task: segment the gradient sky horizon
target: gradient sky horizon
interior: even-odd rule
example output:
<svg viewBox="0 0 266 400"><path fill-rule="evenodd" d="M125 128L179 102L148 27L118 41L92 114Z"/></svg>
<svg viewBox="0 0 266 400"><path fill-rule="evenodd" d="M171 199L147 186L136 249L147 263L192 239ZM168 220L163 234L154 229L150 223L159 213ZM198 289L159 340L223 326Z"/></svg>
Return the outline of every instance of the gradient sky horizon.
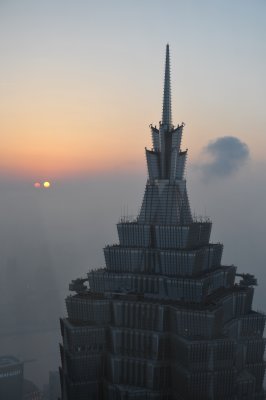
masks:
<svg viewBox="0 0 266 400"><path fill-rule="evenodd" d="M173 110L174 124L186 122L186 133L182 148L189 148L189 160L193 163L201 157L201 151L210 141L222 136L236 136L248 145L253 159L258 162L264 161L265 135L265 103L266 81L264 77L266 66L265 44L266 40L265 15L266 1L229 0L175 1L167 0L106 1L28 0L0 0L0 49L1 53L0 96L0 130L1 136L0 159L1 174L6 176L31 179L57 179L112 170L139 171L145 169L144 146L150 147L149 123L158 124L161 117L163 74L166 42L170 43L171 59Z"/></svg>
<svg viewBox="0 0 266 400"><path fill-rule="evenodd" d="M169 41L171 53L173 124L186 123L182 147L188 150L188 191L193 215L210 216L213 222L211 241L224 243L223 265L236 265L239 271L255 274L259 284L255 291L254 309L265 309L266 299L265 249L266 221L265 127L266 59L266 0L108 0L0 0L0 193L0 293L1 337L0 354L13 354L23 359L38 359L26 365L25 376L41 387L48 379L48 372L59 368L59 318L65 315L64 298L69 295L68 284L73 279L86 276L88 270L104 266L103 247L118 241L115 225L122 215L137 216L141 203L146 179L145 146L151 147L150 123L157 124L161 119L165 46ZM51 190L35 189L34 182L52 181ZM214 158L214 163L208 163L208 156Z"/></svg>

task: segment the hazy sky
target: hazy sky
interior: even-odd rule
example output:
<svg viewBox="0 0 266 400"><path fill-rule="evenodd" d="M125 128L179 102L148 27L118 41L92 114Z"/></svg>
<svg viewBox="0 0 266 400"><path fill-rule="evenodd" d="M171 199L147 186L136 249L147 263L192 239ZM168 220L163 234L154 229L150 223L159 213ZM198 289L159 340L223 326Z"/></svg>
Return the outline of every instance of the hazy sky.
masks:
<svg viewBox="0 0 266 400"><path fill-rule="evenodd" d="M31 179L60 177L72 174L122 168L129 170L144 168L143 146L150 146L148 124L159 122L161 115L164 52L166 42L170 43L172 64L173 111L175 124L183 121L187 122L188 133L184 141L184 147L189 147L190 159L196 159L202 146L206 145L211 138L227 135L238 136L250 146L253 157L260 159L264 157L265 139L264 129L265 125L266 57L265 53L266 33L265 25L266 5L264 0L191 0L184 1L172 0L107 0L103 1L67 0L0 0L0 50L1 54L0 77L0 129L1 135L0 166L3 171L17 175L25 174Z"/></svg>
<svg viewBox="0 0 266 400"><path fill-rule="evenodd" d="M37 358L37 362L27 366L28 376L40 385L48 379L48 370L58 368L59 316L64 315L64 301L70 280L85 275L88 269L104 266L102 248L117 241L115 224L123 213L136 215L140 206L146 178L144 147L151 146L149 123L157 124L161 117L165 44L170 42L174 124L185 122L183 148L189 148L188 169L188 187L192 209L197 214L209 215L214 220L212 241L220 241L225 244L223 264L236 264L240 271L255 273L259 280L254 306L265 310L266 298L265 249L266 227L265 97L266 89L266 2L262 0L134 0L94 0L0 0L0 309L0 354L9 353L26 358ZM44 179L52 180L52 190L33 189L33 182ZM54 329L56 333L40 336L44 330Z"/></svg>

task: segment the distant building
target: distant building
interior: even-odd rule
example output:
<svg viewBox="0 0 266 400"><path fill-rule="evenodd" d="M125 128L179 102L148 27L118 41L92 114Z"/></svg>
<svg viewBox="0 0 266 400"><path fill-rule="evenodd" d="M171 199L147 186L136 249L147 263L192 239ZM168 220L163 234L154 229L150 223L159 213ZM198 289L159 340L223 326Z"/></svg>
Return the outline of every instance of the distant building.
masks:
<svg viewBox="0 0 266 400"><path fill-rule="evenodd" d="M61 394L60 379L59 372L57 371L50 371L49 376L49 400L58 400Z"/></svg>
<svg viewBox="0 0 266 400"><path fill-rule="evenodd" d="M0 356L0 400L42 400L42 396L40 391L34 383L24 378L24 362L13 356Z"/></svg>
<svg viewBox="0 0 266 400"><path fill-rule="evenodd" d="M0 359L0 399L7 400L22 400L23 390L23 363L19 360L12 356L2 356Z"/></svg>
<svg viewBox="0 0 266 400"><path fill-rule="evenodd" d="M235 266L221 264L223 245L210 242L212 223L207 218L192 218L184 176L187 152L180 149L184 123L175 127L172 123L171 108L169 48L167 44L162 119L159 128L151 126L153 149L146 151L148 179L140 213L134 221L124 218L117 224L119 244L107 246L104 250L106 267L88 273L88 278L74 280L69 288L77 293L66 298L68 318L61 320L61 327L63 342L61 349L62 366L61 370L62 400L264 400L263 381L265 368L263 357L265 345L263 335L265 316L252 310L252 301L256 279L250 274L237 275Z"/></svg>
<svg viewBox="0 0 266 400"><path fill-rule="evenodd" d="M42 394L34 383L26 379L24 379L23 384L23 400L42 400L43 398Z"/></svg>

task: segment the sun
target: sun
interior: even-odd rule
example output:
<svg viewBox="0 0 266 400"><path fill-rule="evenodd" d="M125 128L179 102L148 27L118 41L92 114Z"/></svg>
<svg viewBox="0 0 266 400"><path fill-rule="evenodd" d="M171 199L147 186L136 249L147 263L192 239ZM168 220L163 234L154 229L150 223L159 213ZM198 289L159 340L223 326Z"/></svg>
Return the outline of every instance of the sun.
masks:
<svg viewBox="0 0 266 400"><path fill-rule="evenodd" d="M45 181L43 184L43 187L46 188L50 188L51 184L49 181Z"/></svg>

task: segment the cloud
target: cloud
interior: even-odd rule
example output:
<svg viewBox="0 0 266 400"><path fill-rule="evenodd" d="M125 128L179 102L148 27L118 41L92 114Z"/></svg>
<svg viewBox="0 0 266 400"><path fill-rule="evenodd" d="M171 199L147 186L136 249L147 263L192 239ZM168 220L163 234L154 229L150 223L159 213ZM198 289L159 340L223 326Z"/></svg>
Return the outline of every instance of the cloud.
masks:
<svg viewBox="0 0 266 400"><path fill-rule="evenodd" d="M210 142L203 151L203 154L210 158L210 161L199 164L199 166L203 179L208 180L215 178L221 178L230 176L236 172L247 161L249 157L249 149L247 145L236 137L230 136L224 136Z"/></svg>

